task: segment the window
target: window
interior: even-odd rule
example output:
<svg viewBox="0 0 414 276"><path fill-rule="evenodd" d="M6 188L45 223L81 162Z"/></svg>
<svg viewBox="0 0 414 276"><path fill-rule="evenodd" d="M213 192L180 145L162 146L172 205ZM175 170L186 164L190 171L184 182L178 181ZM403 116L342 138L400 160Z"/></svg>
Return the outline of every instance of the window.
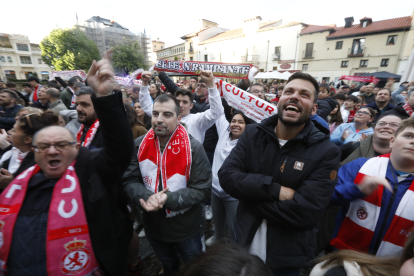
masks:
<svg viewBox="0 0 414 276"><path fill-rule="evenodd" d="M4 56L0 56L0 61L2 62L6 62L6 60Z"/></svg>
<svg viewBox="0 0 414 276"><path fill-rule="evenodd" d="M163 49L163 46L161 46L161 49Z"/></svg>
<svg viewBox="0 0 414 276"><path fill-rule="evenodd" d="M360 63L360 67L367 67L368 63L368 60L361 60Z"/></svg>
<svg viewBox="0 0 414 276"><path fill-rule="evenodd" d="M193 52L193 44L191 41L190 46L190 47L189 51L192 52Z"/></svg>
<svg viewBox="0 0 414 276"><path fill-rule="evenodd" d="M388 36L387 43L386 42L387 47L389 45L395 45L396 43L397 35L390 35L392 36Z"/></svg>
<svg viewBox="0 0 414 276"><path fill-rule="evenodd" d="M308 69L308 64L303 64L302 67L302 71L307 71Z"/></svg>
<svg viewBox="0 0 414 276"><path fill-rule="evenodd" d="M348 67L348 61L342 61L341 64L341 68L345 68Z"/></svg>
<svg viewBox="0 0 414 276"><path fill-rule="evenodd" d="M280 58L281 52L281 46L277 46L279 47L275 47L275 56L276 58Z"/></svg>
<svg viewBox="0 0 414 276"><path fill-rule="evenodd" d="M365 21L362 23L362 27L366 27L368 23L368 21Z"/></svg>
<svg viewBox="0 0 414 276"><path fill-rule="evenodd" d="M16 79L16 76L15 71L10 70L6 70L5 73L6 78L9 79Z"/></svg>
<svg viewBox="0 0 414 276"><path fill-rule="evenodd" d="M275 67L274 65L273 70L273 71L278 70L276 65Z"/></svg>
<svg viewBox="0 0 414 276"><path fill-rule="evenodd" d="M154 45L154 51L156 49L156 45Z"/></svg>
<svg viewBox="0 0 414 276"><path fill-rule="evenodd" d="M204 55L204 61L208 61L208 55Z"/></svg>
<svg viewBox="0 0 414 276"><path fill-rule="evenodd" d="M361 56L363 55L363 51L365 42L365 39L354 39L353 41L353 45L351 49L351 55L355 56L359 55Z"/></svg>
<svg viewBox="0 0 414 276"><path fill-rule="evenodd" d="M190 61L193 61L193 57L190 57Z"/></svg>
<svg viewBox="0 0 414 276"><path fill-rule="evenodd" d="M314 43L307 43L306 45L305 58L312 58L313 56L313 49Z"/></svg>
<svg viewBox="0 0 414 276"><path fill-rule="evenodd" d="M7 58L8 62L12 63L13 62L11 57L9 55Z"/></svg>
<svg viewBox="0 0 414 276"><path fill-rule="evenodd" d="M337 50L342 49L343 43L343 41L338 41L337 40L335 49Z"/></svg>
<svg viewBox="0 0 414 276"><path fill-rule="evenodd" d="M23 64L32 64L31 58L27 56L20 56L20 62Z"/></svg>
<svg viewBox="0 0 414 276"><path fill-rule="evenodd" d="M330 77L323 77L322 79L322 83L329 83Z"/></svg>
<svg viewBox="0 0 414 276"><path fill-rule="evenodd" d="M17 50L22 51L29 51L28 45L26 44L18 44L17 42L16 47L17 45Z"/></svg>
<svg viewBox="0 0 414 276"><path fill-rule="evenodd" d="M382 59L381 61L381 65L379 66L383 67L387 67L389 63L389 59Z"/></svg>
<svg viewBox="0 0 414 276"><path fill-rule="evenodd" d="M40 59L38 59L38 64L42 64L42 60Z"/></svg>
<svg viewBox="0 0 414 276"><path fill-rule="evenodd" d="M44 80L48 80L49 78L49 72L45 71L42 71L41 74L42 79Z"/></svg>

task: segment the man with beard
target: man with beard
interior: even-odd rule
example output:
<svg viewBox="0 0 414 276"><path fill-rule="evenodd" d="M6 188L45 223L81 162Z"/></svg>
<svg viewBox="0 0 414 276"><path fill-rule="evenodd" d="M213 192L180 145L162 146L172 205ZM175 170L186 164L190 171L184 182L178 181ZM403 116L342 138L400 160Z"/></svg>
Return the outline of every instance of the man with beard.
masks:
<svg viewBox="0 0 414 276"><path fill-rule="evenodd" d="M15 123L15 118L17 114L17 112L23 107L21 106L16 104L17 98L18 97L16 93L12 91L7 89L4 89L0 91L0 129L3 129L7 131L11 129Z"/></svg>
<svg viewBox="0 0 414 276"><path fill-rule="evenodd" d="M193 91L191 92L195 92L198 82L198 78L194 76L192 78L191 76L190 83L190 87L189 85L187 89Z"/></svg>
<svg viewBox="0 0 414 276"><path fill-rule="evenodd" d="M375 101L369 104L365 105L365 107L370 107L377 111L376 115L373 121L375 123L381 115L385 112L389 110L391 110L395 107L393 105L389 103L391 99L391 92L388 88L384 88L379 91L378 92L375 98Z"/></svg>
<svg viewBox="0 0 414 276"><path fill-rule="evenodd" d="M77 134L77 142L86 147L90 149L98 148L102 148L104 146L103 139L101 131L99 127L99 121L92 102L91 98L94 93L94 91L89 87L86 86L79 89L76 93L76 98L75 103L78 116L78 122L82 124Z"/></svg>
<svg viewBox="0 0 414 276"><path fill-rule="evenodd" d="M318 224L328 205L335 187L340 158L339 148L329 141L329 130L314 124L309 117L316 114L319 88L315 79L306 73L295 73L289 79L279 100L278 113L258 124L248 125L222 166L218 174L223 190L233 197L239 200L235 229L238 243L249 248L251 253L260 257L272 270L274 275L299 275L301 267L307 267L314 256Z"/></svg>

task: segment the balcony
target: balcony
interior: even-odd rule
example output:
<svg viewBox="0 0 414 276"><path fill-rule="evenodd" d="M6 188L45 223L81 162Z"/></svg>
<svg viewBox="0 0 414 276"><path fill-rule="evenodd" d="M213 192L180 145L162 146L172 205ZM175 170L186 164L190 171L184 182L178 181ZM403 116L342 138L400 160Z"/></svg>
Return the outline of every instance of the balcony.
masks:
<svg viewBox="0 0 414 276"><path fill-rule="evenodd" d="M362 48L357 48L359 49L349 48L348 51L348 57L363 57L364 55L365 49L366 47Z"/></svg>
<svg viewBox="0 0 414 276"><path fill-rule="evenodd" d="M194 53L194 49L192 48L191 47L188 51L189 54L193 54Z"/></svg>
<svg viewBox="0 0 414 276"><path fill-rule="evenodd" d="M273 61L280 60L281 60L281 54L279 53L277 54L272 54L272 59Z"/></svg>
<svg viewBox="0 0 414 276"><path fill-rule="evenodd" d="M314 57L315 51L303 51L302 55L302 59L313 59Z"/></svg>

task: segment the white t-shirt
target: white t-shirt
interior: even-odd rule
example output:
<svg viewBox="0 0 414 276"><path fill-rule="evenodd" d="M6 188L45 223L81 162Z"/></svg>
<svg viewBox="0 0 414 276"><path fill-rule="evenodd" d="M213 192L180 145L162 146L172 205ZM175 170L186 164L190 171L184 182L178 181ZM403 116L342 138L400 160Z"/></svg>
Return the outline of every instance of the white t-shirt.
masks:
<svg viewBox="0 0 414 276"><path fill-rule="evenodd" d="M267 245L267 220L264 219L261 224L257 230L250 247L250 254L258 256L262 261L266 263ZM282 147L284 146L288 140L283 140L279 138L279 143L281 148Z"/></svg>

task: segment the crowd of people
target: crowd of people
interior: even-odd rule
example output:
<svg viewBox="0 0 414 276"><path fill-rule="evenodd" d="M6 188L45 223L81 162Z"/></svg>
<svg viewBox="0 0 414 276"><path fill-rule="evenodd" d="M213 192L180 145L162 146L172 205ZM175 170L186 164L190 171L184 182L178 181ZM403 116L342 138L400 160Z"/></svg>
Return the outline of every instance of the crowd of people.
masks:
<svg viewBox="0 0 414 276"><path fill-rule="evenodd" d="M241 111L233 108L219 92L212 71L204 71L186 81L174 82L164 71L155 76L147 70L141 74L141 85L121 86L115 80L109 52L99 61L92 63L85 80L77 76L66 79L57 77L44 85L34 76L28 78L20 92L12 81L0 82L0 270L3 275L140 275L139 239L145 237L163 266L163 275L274 275L281 276L358 275L369 276L414 275L414 238L411 234L414 227L414 120L414 82L402 82L392 93L393 79L381 88L372 83L357 85L319 83L310 75L297 71L285 82L253 83L246 79L230 83L261 101L267 101L276 106L277 112L258 123ZM204 228L206 219L213 222L214 236L205 241Z"/></svg>

